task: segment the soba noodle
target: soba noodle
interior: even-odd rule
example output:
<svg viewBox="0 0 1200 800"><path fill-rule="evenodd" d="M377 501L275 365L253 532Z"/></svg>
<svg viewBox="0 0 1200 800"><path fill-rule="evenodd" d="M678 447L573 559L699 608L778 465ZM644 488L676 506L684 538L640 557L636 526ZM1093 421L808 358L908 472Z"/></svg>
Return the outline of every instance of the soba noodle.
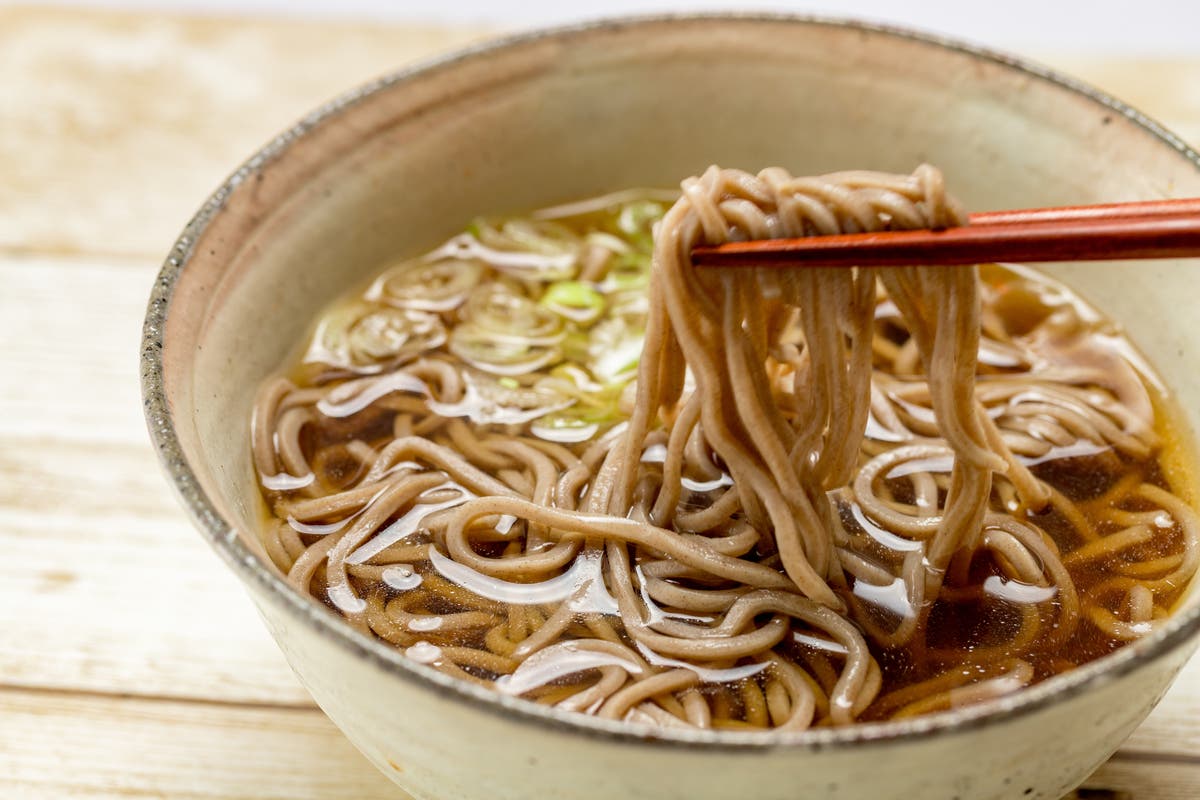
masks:
<svg viewBox="0 0 1200 800"><path fill-rule="evenodd" d="M264 385L254 412L252 454L273 516L263 537L270 557L298 589L319 598L357 628L448 674L562 709L650 725L793 730L926 713L1014 691L1154 630L1200 563L1199 522L1160 464L1165 429L1152 375L1110 325L1062 287L1022 268L951 268L696 270L691 248L730 240L959 225L966 221L935 168L921 165L910 177L858 171L799 179L776 167L754 174L714 167L687 181L669 211L659 193L628 192L507 220L482 220L427 256L400 264L322 319L299 368Z"/></svg>

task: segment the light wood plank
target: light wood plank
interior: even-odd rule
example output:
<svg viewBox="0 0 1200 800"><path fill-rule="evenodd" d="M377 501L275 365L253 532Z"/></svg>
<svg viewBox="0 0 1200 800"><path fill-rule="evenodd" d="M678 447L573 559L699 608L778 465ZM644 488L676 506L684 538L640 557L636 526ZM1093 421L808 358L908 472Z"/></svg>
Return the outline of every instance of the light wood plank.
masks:
<svg viewBox="0 0 1200 800"><path fill-rule="evenodd" d="M307 705L311 703L262 626L241 586L186 520L160 470L144 429L137 372L140 319L156 267L149 262L0 257L0 285L5 286L5 313L0 315L0 352L5 354L5 373L19 379L0 381L0 554L0 684Z"/></svg>
<svg viewBox="0 0 1200 800"><path fill-rule="evenodd" d="M1200 656L1194 656L1185 666L1168 692L1159 705L1123 746L1123 750L1145 756L1157 754L1176 754L1200 760Z"/></svg>
<svg viewBox="0 0 1200 800"><path fill-rule="evenodd" d="M137 373L142 319L158 266L153 259L60 258L0 255L0 283L3 287L4 313L0 315L0 350L3 354L5 378L0 385L0 441L10 436L55 439L94 444L109 443L141 446L147 443Z"/></svg>
<svg viewBox="0 0 1200 800"><path fill-rule="evenodd" d="M1181 763L1148 759L1126 759L1118 756L1108 762L1086 781L1076 797L1080 800L1196 800L1200 795L1200 767L1195 763Z"/></svg>
<svg viewBox="0 0 1200 800"><path fill-rule="evenodd" d="M319 711L278 709L92 697L0 690L0 796L19 800L127 800L132 797L243 800L405 800L409 797L373 768Z"/></svg>
<svg viewBox="0 0 1200 800"><path fill-rule="evenodd" d="M92 690L109 693L304 705L312 704L268 635L239 583L181 519L116 513L33 514L7 509L0 510L0 584L0 685ZM59 499L70 503L72 492Z"/></svg>
<svg viewBox="0 0 1200 800"><path fill-rule="evenodd" d="M0 247L63 253L163 254L201 202L237 164L315 106L371 78L480 38L480 31L463 28L318 21L163 15L0 6L0 104L4 121L0 128Z"/></svg>

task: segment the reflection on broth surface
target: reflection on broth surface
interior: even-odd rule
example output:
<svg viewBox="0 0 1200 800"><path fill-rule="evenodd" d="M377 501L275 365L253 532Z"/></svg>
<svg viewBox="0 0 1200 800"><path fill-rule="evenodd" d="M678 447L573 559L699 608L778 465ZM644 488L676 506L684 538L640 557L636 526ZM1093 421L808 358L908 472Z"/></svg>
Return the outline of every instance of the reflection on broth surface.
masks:
<svg viewBox="0 0 1200 800"><path fill-rule="evenodd" d="M363 631L448 674L542 703L651 725L791 729L920 714L999 696L1099 657L1154 629L1176 601L1200 561L1200 533L1183 478L1165 466L1178 450L1162 387L1118 328L1065 287L1025 267L986 265L981 269L693 273L684 255L697 240L956 224L961 217L931 167L907 176L849 173L799 180L773 169L754 176L714 168L676 193L630 191L512 218L480 219L431 253L391 266L364 291L336 303L317 323L300 361L261 388L251 446L270 513L263 535L272 560L291 580Z"/></svg>

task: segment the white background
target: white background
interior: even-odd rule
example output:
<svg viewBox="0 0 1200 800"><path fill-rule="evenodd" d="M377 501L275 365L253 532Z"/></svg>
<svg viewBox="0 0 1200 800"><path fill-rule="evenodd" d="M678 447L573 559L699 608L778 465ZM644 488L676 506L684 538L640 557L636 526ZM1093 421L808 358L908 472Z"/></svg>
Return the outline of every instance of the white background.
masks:
<svg viewBox="0 0 1200 800"><path fill-rule="evenodd" d="M433 0L389 2L382 0L75 0L74 5L215 13L243 13L314 17L483 25L510 30L617 14L693 10L771 10L858 17L918 27L997 47L1077 53L1098 52L1135 55L1194 55L1200 53L1200 0L975 0L844 0L738 3L727 0L492 0Z"/></svg>

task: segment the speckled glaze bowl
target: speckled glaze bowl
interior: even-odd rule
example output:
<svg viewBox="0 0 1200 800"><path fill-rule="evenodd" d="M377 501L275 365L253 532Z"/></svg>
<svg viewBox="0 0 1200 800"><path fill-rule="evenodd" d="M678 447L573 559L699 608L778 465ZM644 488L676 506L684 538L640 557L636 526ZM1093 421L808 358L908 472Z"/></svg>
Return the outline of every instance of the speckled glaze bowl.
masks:
<svg viewBox="0 0 1200 800"><path fill-rule="evenodd" d="M396 256L432 246L480 212L510 212L636 185L670 185L712 163L754 169L780 163L800 175L858 166L904 172L925 159L941 165L956 193L974 210L1200 195L1200 156L1137 112L1085 86L1000 55L916 34L844 22L780 17L677 17L604 22L503 40L374 82L320 108L258 152L211 197L177 242L152 292L142 350L145 404L154 445L195 524L244 583L299 677L335 723L380 769L417 798L509 800L644 798L863 798L1058 798L1103 762L1153 707L1198 641L1200 597L1194 589L1169 625L1114 654L1008 698L917 719L791 734L647 731L558 711L456 682L352 630L323 607L290 589L267 561L255 533L260 507L248 446L249 409L258 383L284 361L321 307ZM1135 271L1109 264L1054 270L1127 327L1172 387L1190 425L1200 418L1200 340L1192 334L1194 271L1146 262Z"/></svg>

